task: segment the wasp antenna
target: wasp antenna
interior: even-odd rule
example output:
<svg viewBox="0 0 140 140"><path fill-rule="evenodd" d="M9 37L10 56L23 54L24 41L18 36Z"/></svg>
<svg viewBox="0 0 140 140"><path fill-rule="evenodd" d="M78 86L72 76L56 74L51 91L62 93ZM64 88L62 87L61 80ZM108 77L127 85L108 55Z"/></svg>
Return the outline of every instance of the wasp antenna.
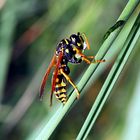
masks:
<svg viewBox="0 0 140 140"><path fill-rule="evenodd" d="M77 35L80 35L80 32L77 32Z"/></svg>
<svg viewBox="0 0 140 140"><path fill-rule="evenodd" d="M86 33L82 33L83 36L86 42L87 48L89 51L90 47L89 42L85 34Z"/></svg>

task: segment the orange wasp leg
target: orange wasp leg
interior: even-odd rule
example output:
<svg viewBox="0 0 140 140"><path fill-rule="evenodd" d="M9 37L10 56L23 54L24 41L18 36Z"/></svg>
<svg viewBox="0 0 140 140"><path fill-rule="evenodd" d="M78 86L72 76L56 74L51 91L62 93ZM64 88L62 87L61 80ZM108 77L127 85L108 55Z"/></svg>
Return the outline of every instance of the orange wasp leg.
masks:
<svg viewBox="0 0 140 140"><path fill-rule="evenodd" d="M50 63L48 69L47 69L42 81L41 84L40 90L39 97L42 98L45 87L46 83L47 80L51 70L54 65L55 67L56 59L55 53L54 55L51 62Z"/></svg>
<svg viewBox="0 0 140 140"><path fill-rule="evenodd" d="M105 60L96 60L94 58L96 57L92 56L86 56L81 52L74 46L73 50L75 50L77 54L78 54L83 58L81 59L87 63L87 64L98 63L105 62ZM92 62L88 59L88 58L90 58L95 60Z"/></svg>
<svg viewBox="0 0 140 140"><path fill-rule="evenodd" d="M56 67L54 71L52 82L52 88L50 98L50 107L52 105L52 101L53 93L55 89L56 84L56 80L58 73L59 67L62 60L63 54L63 52L60 52L58 57L56 58L57 60L55 67Z"/></svg>
<svg viewBox="0 0 140 140"><path fill-rule="evenodd" d="M93 62L90 63L101 63L107 61L105 59L101 60L97 60L95 58Z"/></svg>
<svg viewBox="0 0 140 140"><path fill-rule="evenodd" d="M82 61L83 59L86 63L90 64L95 63L100 63L105 62L104 58L103 60L95 60L94 58L94 61L91 61L87 59L87 58L82 56Z"/></svg>
<svg viewBox="0 0 140 140"><path fill-rule="evenodd" d="M79 99L80 95L80 94L77 87L73 82L69 76L61 69L60 70L60 71L66 79L73 87L76 91L77 95L77 99Z"/></svg>

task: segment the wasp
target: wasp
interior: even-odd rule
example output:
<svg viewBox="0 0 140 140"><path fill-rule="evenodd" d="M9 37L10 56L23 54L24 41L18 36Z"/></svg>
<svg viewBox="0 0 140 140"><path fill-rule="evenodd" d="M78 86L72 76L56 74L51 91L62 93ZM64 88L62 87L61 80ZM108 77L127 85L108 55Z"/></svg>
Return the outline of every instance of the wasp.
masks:
<svg viewBox="0 0 140 140"><path fill-rule="evenodd" d="M87 64L104 62L106 60L96 60L95 61L94 56L87 56L83 54L84 50L86 49L90 50L90 46L87 38L85 34L83 33L78 32L77 34L73 34L69 37L71 38L62 39L57 46L56 50L43 78L41 85L39 97L42 98L46 83L47 80L52 68L54 67L54 69L52 79L52 85L50 99L50 105L52 105L52 98L54 93L56 97L56 98L62 102L64 104L66 103L68 98L67 95L67 88L66 90L67 82L68 82L72 85L76 92L77 96L78 99L80 95L80 94L77 87L72 80L69 75L70 73L70 69L68 65L68 63L76 64L80 64L84 60ZM92 61L89 59L94 59L94 62L90 62Z"/></svg>

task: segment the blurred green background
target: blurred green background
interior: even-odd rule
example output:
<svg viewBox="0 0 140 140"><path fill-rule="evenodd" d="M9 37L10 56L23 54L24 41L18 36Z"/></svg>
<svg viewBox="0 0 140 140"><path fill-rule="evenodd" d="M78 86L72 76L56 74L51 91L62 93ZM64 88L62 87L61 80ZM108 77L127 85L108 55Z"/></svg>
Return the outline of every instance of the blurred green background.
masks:
<svg viewBox="0 0 140 140"><path fill-rule="evenodd" d="M69 1L59 0L11 0L0 0L0 140L23 140L28 138L40 125L45 118L50 118L52 114L56 111L61 104L54 98L53 103L53 107L49 107L49 95L51 84L51 74L47 83L44 98L42 102L39 101L38 94L39 89L42 77L52 57L58 42L63 38L68 38L73 33L82 32L86 33L88 39L89 39L91 50L84 53L87 55L95 55L102 43L105 32L114 24L127 3L127 0L73 0ZM140 92L137 88L140 82L140 74L137 74L140 70L139 52L140 48L138 48L140 41L139 41L136 48L132 54L120 78L102 112L96 122L88 138L90 140L94 139L97 140L112 140L127 139L130 130L126 128L132 120L131 117L135 116L134 112L132 112ZM113 60L107 60L111 63L100 76L94 85L91 85L85 96L81 97L79 101L74 108L70 111L57 128L51 139L58 140L71 140L75 139L89 111L91 106L95 99L111 67ZM73 78L76 84L88 66L84 62L80 65L69 65L71 70L70 76ZM133 126L134 130L130 131L136 131L139 124Z"/></svg>

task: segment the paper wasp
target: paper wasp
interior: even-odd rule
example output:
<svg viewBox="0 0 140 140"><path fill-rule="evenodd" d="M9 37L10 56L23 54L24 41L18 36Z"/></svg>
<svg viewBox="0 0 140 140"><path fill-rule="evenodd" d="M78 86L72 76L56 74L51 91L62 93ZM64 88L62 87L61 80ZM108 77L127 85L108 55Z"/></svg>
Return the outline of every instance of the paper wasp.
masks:
<svg viewBox="0 0 140 140"><path fill-rule="evenodd" d="M89 51L90 47L88 41L84 33L82 33L82 34L78 32L77 34L72 34L69 39L65 39L61 40L59 44L58 44L54 55L43 78L41 85L40 92L39 97L40 95L40 99L43 95L44 89L45 89L45 85L49 75L52 68L53 66L54 68L54 70L52 78L52 86L50 98L50 105L52 105L52 98L54 93L56 97L56 98L62 102L64 105L67 101L67 96L66 92L67 92L66 88L67 84L67 81L72 85L76 92L77 96L78 99L80 95L80 94L77 87L73 82L69 76L70 70L68 66L68 63L79 64L83 61L84 61L89 64L94 63L98 63L106 61L104 60L95 60L94 58L94 62L92 62L88 59L92 59L95 57L93 56L87 56L83 54L84 49L88 49Z"/></svg>

